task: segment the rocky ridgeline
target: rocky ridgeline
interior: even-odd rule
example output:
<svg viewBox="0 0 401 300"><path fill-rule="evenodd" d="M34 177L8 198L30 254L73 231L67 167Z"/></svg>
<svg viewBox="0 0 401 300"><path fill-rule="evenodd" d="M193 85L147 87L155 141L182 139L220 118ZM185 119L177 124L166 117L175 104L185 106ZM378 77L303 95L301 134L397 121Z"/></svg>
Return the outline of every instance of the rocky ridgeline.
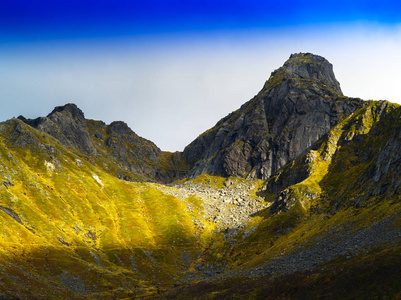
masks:
<svg viewBox="0 0 401 300"><path fill-rule="evenodd" d="M76 154L81 155L87 160L98 163L115 176L128 181L141 181L170 182L178 178L182 178L190 166L183 160L181 152L174 153L163 152L152 142L139 136L125 123L121 121L115 121L107 125L105 122L85 119L84 113L74 104L70 103L63 106L58 106L47 116L34 119L28 119L20 115L18 119L43 133L47 133L54 138L63 146L71 150ZM22 145L32 145L40 142L30 135L24 126L15 120L9 120L17 124L13 134Z"/></svg>
<svg viewBox="0 0 401 300"><path fill-rule="evenodd" d="M193 166L189 173L189 177L195 177L203 173L227 177L232 176L251 178L268 179L288 163L306 151L340 121L363 106L363 100L344 97L336 79L331 64L322 57L308 53L293 54L282 67L273 72L263 88L255 97L221 120L212 128L202 134L184 149L183 154L186 160Z"/></svg>
<svg viewBox="0 0 401 300"><path fill-rule="evenodd" d="M164 193L172 195L184 201L187 205L187 210L190 214L194 212L193 205L187 199L188 197L195 196L199 198L203 204L203 209L200 218L194 219L194 223L200 228L206 228L204 221L215 223L217 232L224 230L228 236L233 236L242 228L244 228L254 214L271 205L270 203L266 203L262 197L255 195L255 185L251 182L236 182L227 178L222 188L218 188L212 185L196 183L190 181L170 187L159 185L154 186Z"/></svg>
<svg viewBox="0 0 401 300"><path fill-rule="evenodd" d="M299 53L291 55L284 65L272 73L262 89L256 96L222 119L212 128L202 134L186 147L183 152L170 153L162 151L154 143L139 136L123 122L117 121L108 125L101 121L87 120L81 110L74 103L57 107L47 116L34 119L27 119L22 116L18 118L39 131L50 135L72 151L100 164L109 172L121 179L132 181L144 181L168 183L184 178L193 178L205 173L217 176L267 179L275 174L288 163L306 151L333 128L339 122L365 105L362 100L345 97L342 93L340 86L334 75L332 66L325 58L308 53Z"/></svg>

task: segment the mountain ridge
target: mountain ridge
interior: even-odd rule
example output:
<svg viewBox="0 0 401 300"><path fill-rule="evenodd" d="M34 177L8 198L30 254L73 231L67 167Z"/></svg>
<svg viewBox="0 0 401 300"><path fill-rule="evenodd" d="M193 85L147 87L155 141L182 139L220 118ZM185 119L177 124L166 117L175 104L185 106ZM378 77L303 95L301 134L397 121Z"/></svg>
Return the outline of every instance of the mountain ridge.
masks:
<svg viewBox="0 0 401 300"><path fill-rule="evenodd" d="M330 63L324 58L309 53L293 54L282 67L274 71L259 94L195 139L183 152L163 152L152 142L140 137L121 120L110 123L86 119L82 111L73 103L57 107L45 117L27 119L21 116L0 123L0 271L0 299L127 299L134 298L157 299L189 299L278 298L283 299L396 298L400 296L401 264L401 177L399 173L401 166L401 106L385 101L365 101L343 95Z"/></svg>
<svg viewBox="0 0 401 300"><path fill-rule="evenodd" d="M164 163L163 168L158 161L158 157L168 157L167 152L163 152L152 142L139 137L128 127L117 121L105 126L109 129L119 125L122 131L117 132L120 136L130 134L132 142L137 145L135 151L141 158L139 162L126 151L112 151L114 139L108 138L105 145L115 159L121 158L120 167L125 170L145 179L166 182L182 178L186 176L195 177L205 172L226 177L235 176L266 179L273 175L286 164L305 151L340 120L363 106L363 101L357 98L350 98L343 96L340 86L334 74L332 65L323 57L307 53L298 53L290 56L283 66L273 72L260 92L237 110L218 121L216 125L201 135L187 146L182 153L178 152L174 154L176 163L170 168ZM28 124L55 137L65 146L78 148L86 153L97 156L94 145L102 135L98 132L90 137L86 122L93 122L85 119L82 111L74 103L56 108L46 117L28 120L21 116L19 118ZM97 134L97 139L92 137ZM124 174L125 178L131 178ZM148 145L144 147L139 144Z"/></svg>
<svg viewBox="0 0 401 300"><path fill-rule="evenodd" d="M184 155L189 162L195 166L191 172L191 176L196 176L204 172L215 175L228 176L247 176L251 178L267 179L294 158L302 153L325 134L340 120L363 106L362 99L344 97L332 70L332 65L322 57L307 53L301 54L292 55L284 66L274 71L258 95L246 103L239 109L221 120L214 127L202 134L184 149Z"/></svg>
<svg viewBox="0 0 401 300"><path fill-rule="evenodd" d="M170 181L174 178L179 178L179 173L186 168L185 162L181 162L181 158L179 153L162 152L154 143L137 135L124 121L116 121L112 122L108 125L101 121L89 120L84 118L84 113L74 104L70 103L63 106L58 106L46 117L41 117L34 119L27 119L22 116L17 117L22 121L40 131L49 134L57 140L63 145L73 150L77 149L92 157L96 161L103 162L106 169L116 172L116 176L125 180L154 181ZM106 162L110 157L114 160L112 164ZM171 165L171 169L165 165Z"/></svg>

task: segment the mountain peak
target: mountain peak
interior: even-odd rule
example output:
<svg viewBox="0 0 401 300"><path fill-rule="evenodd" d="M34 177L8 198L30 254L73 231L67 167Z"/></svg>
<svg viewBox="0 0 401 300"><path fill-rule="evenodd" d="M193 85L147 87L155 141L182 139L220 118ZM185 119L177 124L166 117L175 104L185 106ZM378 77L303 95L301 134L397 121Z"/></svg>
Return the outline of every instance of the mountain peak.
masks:
<svg viewBox="0 0 401 300"><path fill-rule="evenodd" d="M46 117L51 117L57 113L69 113L73 119L79 120L83 123L85 119L84 114L81 109L78 108L76 104L70 103L67 104L63 106L58 106L53 109L53 111Z"/></svg>
<svg viewBox="0 0 401 300"><path fill-rule="evenodd" d="M291 79L309 81L321 85L323 88L331 90L337 94L343 95L339 83L335 77L332 64L324 58L324 57L309 53L297 53L291 55L289 59L285 62L283 66L273 72L268 82L268 88L272 88L283 82L283 80Z"/></svg>
<svg viewBox="0 0 401 300"><path fill-rule="evenodd" d="M236 111L219 121L216 126L204 133L184 149L184 156L193 166L191 176L196 176L205 172L213 175L232 176L267 179L278 171L288 163L306 151L323 136L345 116L349 116L363 105L361 99L353 99L343 96L339 84L335 78L331 64L323 57L308 53L298 53L290 56L283 66L273 72L271 76L262 89L255 97L243 105Z"/></svg>

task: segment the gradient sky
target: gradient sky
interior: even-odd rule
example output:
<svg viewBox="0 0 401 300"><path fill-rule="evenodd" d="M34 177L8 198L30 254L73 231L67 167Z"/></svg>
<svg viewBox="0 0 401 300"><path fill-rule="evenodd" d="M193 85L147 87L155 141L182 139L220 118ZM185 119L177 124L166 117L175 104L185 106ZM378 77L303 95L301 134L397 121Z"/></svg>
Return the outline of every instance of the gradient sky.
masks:
<svg viewBox="0 0 401 300"><path fill-rule="evenodd" d="M135 1L103 0L32 0L28 1L0 0L0 121L21 115L30 118L47 115L54 107L75 102L84 112L87 118L100 119L108 123L118 119L124 121L138 134L153 141L163 150L181 150L201 133L214 125L218 120L237 108L257 94L272 71L282 65L292 52L311 52L326 57L334 66L335 73L345 95L367 99L384 99L401 104L401 1L269 1L235 0L231 1L203 0L168 1L152 0Z"/></svg>

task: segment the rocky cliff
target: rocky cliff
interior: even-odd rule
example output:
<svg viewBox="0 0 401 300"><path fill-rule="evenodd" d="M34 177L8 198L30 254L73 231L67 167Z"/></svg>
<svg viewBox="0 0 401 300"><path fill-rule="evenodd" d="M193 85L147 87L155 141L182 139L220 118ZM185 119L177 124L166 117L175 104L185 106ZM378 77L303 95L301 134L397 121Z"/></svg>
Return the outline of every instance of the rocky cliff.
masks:
<svg viewBox="0 0 401 300"><path fill-rule="evenodd" d="M332 65L322 57L308 53L292 54L282 67L273 72L261 91L253 99L246 103L239 109L221 120L212 128L201 135L185 148L184 156L193 166L189 176L196 176L205 172L211 174L225 176L235 176L267 179L289 162L304 152L323 136L335 125L340 121L363 106L363 100L344 97L339 84L334 75Z"/></svg>
<svg viewBox="0 0 401 300"><path fill-rule="evenodd" d="M73 104L57 107L46 117L30 120L20 117L0 123L0 299L293 299L397 299L401 294L401 175L401 106L385 101L363 101L344 97L330 65L324 58L310 54L295 54L271 76L259 94L199 137L181 153L163 152L152 142L140 137L122 121L110 123L85 119L84 114ZM171 182L186 176L194 177Z"/></svg>
<svg viewBox="0 0 401 300"><path fill-rule="evenodd" d="M161 151L154 143L139 136L129 128L127 124L121 121L115 121L108 125L101 121L88 120L84 118L84 113L74 104L65 104L67 105L57 107L47 116L34 119L27 119L19 115L19 119L41 132L48 134L57 140L60 144L76 153L83 154L85 159L101 164L107 171L121 179L132 181L155 181L168 182L183 176L188 169L188 165L183 159L180 153L171 153Z"/></svg>
<svg viewBox="0 0 401 300"><path fill-rule="evenodd" d="M343 96L340 86L334 75L332 65L322 57L308 53L292 54L282 67L273 72L261 91L253 98L236 111L219 121L214 127L202 134L184 149L183 153L173 153L162 152L154 143L138 136L123 122L114 122L108 125L100 121L86 120L82 111L73 104L57 107L47 116L31 120L20 116L21 120L42 132L47 133L56 139L64 146L72 150L76 149L103 163L106 168L120 178L128 180L145 180L164 182L170 182L187 176L195 177L203 173L227 177L232 176L266 179L273 175L285 165L306 151L340 121L364 105L362 100Z"/></svg>
<svg viewBox="0 0 401 300"><path fill-rule="evenodd" d="M66 104L68 105L56 107L47 117L41 117L34 119L27 119L22 116L17 117L31 126L54 137L56 139L64 146L71 149L75 148L87 154L95 154L96 151L89 135L86 125L86 121L84 117L84 113L74 104Z"/></svg>

